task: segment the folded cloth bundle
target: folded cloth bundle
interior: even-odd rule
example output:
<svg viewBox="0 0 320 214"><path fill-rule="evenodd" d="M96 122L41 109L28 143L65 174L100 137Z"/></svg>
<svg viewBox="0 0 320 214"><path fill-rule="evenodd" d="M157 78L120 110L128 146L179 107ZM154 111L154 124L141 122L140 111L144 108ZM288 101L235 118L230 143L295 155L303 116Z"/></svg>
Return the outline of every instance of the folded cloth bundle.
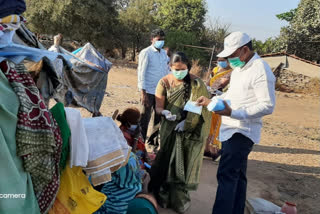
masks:
<svg viewBox="0 0 320 214"><path fill-rule="evenodd" d="M89 154L89 145L87 139L83 122L80 111L78 109L72 108L65 108L66 116L69 127L71 131L71 136L69 141L70 145L70 169L74 166L79 166L86 167L87 165Z"/></svg>
<svg viewBox="0 0 320 214"><path fill-rule="evenodd" d="M24 17L17 15L11 15L1 18L0 19L0 31L4 31L6 30L10 31L17 30L20 26L20 25L26 21L24 18Z"/></svg>
<svg viewBox="0 0 320 214"><path fill-rule="evenodd" d="M91 175L92 179L92 183L96 186L111 181L111 173L119 169L126 164L130 156L131 148L127 144L126 140L123 135L121 131L116 124L111 118L105 117L96 117L94 118L84 118L83 121L89 145L89 157L87 166L83 169L86 171L87 175Z"/></svg>

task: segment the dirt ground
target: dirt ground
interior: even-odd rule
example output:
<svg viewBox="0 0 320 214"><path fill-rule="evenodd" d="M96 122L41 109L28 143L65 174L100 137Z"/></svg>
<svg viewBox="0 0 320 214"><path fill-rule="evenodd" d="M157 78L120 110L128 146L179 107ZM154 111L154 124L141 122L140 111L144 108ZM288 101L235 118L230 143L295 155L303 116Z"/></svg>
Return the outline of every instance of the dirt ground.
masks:
<svg viewBox="0 0 320 214"><path fill-rule="evenodd" d="M320 154L319 150L320 136L320 110L319 97L297 94L289 94L277 92L277 102L275 112L270 116L265 117L261 143L254 146L254 150L249 157L247 177L248 177L248 188L247 197L260 197L280 205L287 201L296 203L299 213L304 214L316 214L320 213ZM123 110L127 107L134 106L138 106L139 100L139 94L137 88L137 80L135 64L123 64L115 63L109 74L108 84L104 100L101 109L102 114L106 116L111 116L116 109ZM207 214L211 213L217 187L216 174L218 163L208 159L204 159L201 175L201 182L197 191L191 193L192 197L192 205L186 214ZM85 118L92 115L82 108L81 113ZM159 214L170 214L174 211L161 209Z"/></svg>

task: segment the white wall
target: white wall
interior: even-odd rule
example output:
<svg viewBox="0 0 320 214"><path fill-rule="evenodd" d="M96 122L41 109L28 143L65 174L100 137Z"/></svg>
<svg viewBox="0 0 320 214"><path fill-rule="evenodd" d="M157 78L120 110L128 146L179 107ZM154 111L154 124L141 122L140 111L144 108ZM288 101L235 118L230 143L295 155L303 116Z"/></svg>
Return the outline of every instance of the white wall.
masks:
<svg viewBox="0 0 320 214"><path fill-rule="evenodd" d="M285 68L296 73L311 77L311 78L315 77L320 78L320 67L301 61L291 57L287 57L288 59L288 66L289 67ZM276 67L282 62L282 63L286 64L286 56L273 56L268 57L264 57L263 60L264 60L268 63L271 68L275 68Z"/></svg>

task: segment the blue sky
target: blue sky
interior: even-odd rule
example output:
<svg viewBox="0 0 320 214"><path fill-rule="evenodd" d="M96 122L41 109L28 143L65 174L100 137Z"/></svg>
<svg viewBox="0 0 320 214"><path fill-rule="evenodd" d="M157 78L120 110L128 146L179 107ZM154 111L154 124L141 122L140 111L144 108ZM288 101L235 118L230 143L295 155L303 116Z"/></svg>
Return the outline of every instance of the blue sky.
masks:
<svg viewBox="0 0 320 214"><path fill-rule="evenodd" d="M263 41L270 37L278 36L280 32L281 27L289 24L285 21L278 20L275 15L281 13L286 12L297 7L300 1L301 0L207 0L208 6L208 17L213 20L218 19L221 23L230 24L230 31L240 31L248 33L251 37Z"/></svg>

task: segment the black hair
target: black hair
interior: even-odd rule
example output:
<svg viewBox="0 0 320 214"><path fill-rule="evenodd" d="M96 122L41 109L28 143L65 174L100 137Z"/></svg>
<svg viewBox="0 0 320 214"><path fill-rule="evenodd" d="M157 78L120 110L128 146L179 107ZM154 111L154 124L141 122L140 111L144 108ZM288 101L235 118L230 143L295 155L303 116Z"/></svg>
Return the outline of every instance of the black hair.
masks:
<svg viewBox="0 0 320 214"><path fill-rule="evenodd" d="M248 47L250 51L253 51L253 46L252 41L248 42L247 44L243 45L243 47L246 46Z"/></svg>
<svg viewBox="0 0 320 214"><path fill-rule="evenodd" d="M139 123L141 115L139 109L138 109L134 107L130 107L132 108L127 108L123 113L118 115L116 119L120 122L121 122L121 125L123 125L127 126Z"/></svg>
<svg viewBox="0 0 320 214"><path fill-rule="evenodd" d="M180 62L187 65L188 70L190 71L191 69L191 64L186 55L182 52L178 51L179 52L175 52L174 55L173 53L170 61L170 64L177 63L175 62Z"/></svg>
<svg viewBox="0 0 320 214"><path fill-rule="evenodd" d="M183 79L184 83L185 90L184 93L184 100L186 104L188 102L190 98L191 86L191 80L190 73L189 73L191 69L191 64L188 59L186 55L182 52L175 52L172 56L170 62L171 66L174 63L180 62L187 65L187 67L189 71L186 77Z"/></svg>
<svg viewBox="0 0 320 214"><path fill-rule="evenodd" d="M158 36L163 37L165 36L165 34L163 30L161 29L156 29L152 31L151 34L151 38L154 38Z"/></svg>

